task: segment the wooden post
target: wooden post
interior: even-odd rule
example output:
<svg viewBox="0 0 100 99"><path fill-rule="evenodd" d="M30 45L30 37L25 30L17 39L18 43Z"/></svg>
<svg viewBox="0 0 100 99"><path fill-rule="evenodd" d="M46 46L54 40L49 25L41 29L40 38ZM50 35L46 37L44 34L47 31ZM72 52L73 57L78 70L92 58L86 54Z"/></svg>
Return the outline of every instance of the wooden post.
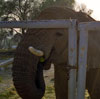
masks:
<svg viewBox="0 0 100 99"><path fill-rule="evenodd" d="M77 33L76 26L76 22L77 21L73 20L71 25L69 29L69 33L68 36L69 34L68 39L69 39L68 42L69 42L68 45L68 58L69 66L71 66L76 67L77 59ZM69 73L69 77L70 77L68 84L68 99L75 99L76 95L76 69L71 69Z"/></svg>

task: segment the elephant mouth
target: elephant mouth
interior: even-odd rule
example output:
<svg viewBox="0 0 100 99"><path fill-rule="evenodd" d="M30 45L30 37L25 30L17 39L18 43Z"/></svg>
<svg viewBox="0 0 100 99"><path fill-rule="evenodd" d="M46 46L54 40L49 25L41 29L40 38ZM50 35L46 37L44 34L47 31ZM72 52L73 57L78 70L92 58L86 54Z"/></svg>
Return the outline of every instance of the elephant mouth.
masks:
<svg viewBox="0 0 100 99"><path fill-rule="evenodd" d="M43 73L43 70L47 70L50 69L52 61L51 56L52 58L53 49L52 49L48 58L45 60L45 57L41 57L40 60L37 65L36 79L35 81L37 88L43 91L44 93L45 89L45 85Z"/></svg>

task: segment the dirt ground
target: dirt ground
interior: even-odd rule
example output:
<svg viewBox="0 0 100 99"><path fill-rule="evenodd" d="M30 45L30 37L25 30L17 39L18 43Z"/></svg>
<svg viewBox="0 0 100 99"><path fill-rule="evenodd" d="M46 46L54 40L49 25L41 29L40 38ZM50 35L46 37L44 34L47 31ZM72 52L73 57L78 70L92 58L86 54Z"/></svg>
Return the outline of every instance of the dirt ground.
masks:
<svg viewBox="0 0 100 99"><path fill-rule="evenodd" d="M0 86L0 93L1 93L13 86L12 76L11 67L11 65L8 69L7 67L6 69L1 71L0 69L0 76L2 80L1 79ZM44 70L44 76L46 84L46 86L54 86L54 66L52 65L50 70ZM52 98L42 98L45 99L50 99ZM54 97L52 99L55 99L55 95ZM89 99L91 98L87 98L85 99ZM18 99L20 99L19 97ZM53 93L54 93L54 92L53 91ZM87 94L87 93L86 92L86 94ZM48 97L48 96L47 95L47 97ZM8 99L8 98L7 97L7 99Z"/></svg>
<svg viewBox="0 0 100 99"><path fill-rule="evenodd" d="M12 75L10 67L9 69L5 70L7 69L3 70L0 70L0 75L1 79L0 86L0 93L4 91L8 88L12 86L13 82L12 83L12 78L11 73Z"/></svg>
<svg viewBox="0 0 100 99"><path fill-rule="evenodd" d="M7 68L4 70L0 70L0 76L2 80L0 83L0 93L7 89L7 88L11 87L13 83L12 79L12 75L11 68ZM46 84L46 85L50 85L53 84L54 80L54 70L53 65L50 70L44 70L44 76Z"/></svg>

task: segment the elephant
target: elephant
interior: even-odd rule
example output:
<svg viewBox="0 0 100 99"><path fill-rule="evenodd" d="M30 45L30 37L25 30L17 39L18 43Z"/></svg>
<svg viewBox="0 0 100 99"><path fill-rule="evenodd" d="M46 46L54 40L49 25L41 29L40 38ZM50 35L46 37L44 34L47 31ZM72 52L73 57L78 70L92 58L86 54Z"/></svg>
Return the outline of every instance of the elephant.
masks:
<svg viewBox="0 0 100 99"><path fill-rule="evenodd" d="M14 85L18 93L22 98L23 99L42 99L43 96L45 92L45 84L43 75L43 71L44 69L48 70L52 64L50 63L54 63L54 75L55 79L54 82L56 97L56 99L68 99L68 71L67 66L69 65L68 62L68 29L61 28L57 28L53 29L54 28L50 29L28 29L26 34L24 34L24 35L17 48L16 47L16 52L14 58L13 66L12 69L12 73ZM99 56L97 52L98 51L99 53L99 48L97 51L98 46L94 45L94 40L98 45L100 41L96 39L100 37L99 33L98 33L94 35L94 31L88 31L91 32L91 36L89 36L89 43L88 47L92 50L88 50L88 65L87 74L86 87L90 93L91 99L99 99L100 95L100 69L97 67L98 68L93 68L94 65L99 66ZM36 19L37 20L50 20L55 19L53 20L60 19L77 19L79 23L80 22L86 22L95 21L93 18L86 14L82 12L77 12L73 10L66 7L51 7L44 9ZM96 58L98 61L95 62ZM78 35L79 35L79 31L77 30L78 31ZM95 58L94 56L95 53Z"/></svg>

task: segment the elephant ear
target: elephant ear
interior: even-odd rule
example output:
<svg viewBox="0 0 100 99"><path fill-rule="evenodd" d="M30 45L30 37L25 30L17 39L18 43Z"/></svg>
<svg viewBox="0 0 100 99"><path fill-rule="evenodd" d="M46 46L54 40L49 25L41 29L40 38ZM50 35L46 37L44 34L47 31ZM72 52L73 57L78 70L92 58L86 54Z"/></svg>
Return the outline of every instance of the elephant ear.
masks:
<svg viewBox="0 0 100 99"><path fill-rule="evenodd" d="M87 57L88 61L88 68L100 68L100 31L89 31L88 42L88 59Z"/></svg>

